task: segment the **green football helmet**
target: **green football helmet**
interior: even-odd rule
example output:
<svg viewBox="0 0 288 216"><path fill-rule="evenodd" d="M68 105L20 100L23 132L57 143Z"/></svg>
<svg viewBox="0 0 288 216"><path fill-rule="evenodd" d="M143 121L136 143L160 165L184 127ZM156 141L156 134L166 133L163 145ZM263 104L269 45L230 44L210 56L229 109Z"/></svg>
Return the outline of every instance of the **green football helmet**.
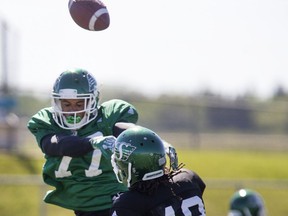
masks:
<svg viewBox="0 0 288 216"><path fill-rule="evenodd" d="M61 128L68 129L78 129L82 127L97 117L97 109L99 98L99 92L97 88L97 84L96 80L87 70L81 69L76 68L67 70L60 74L60 75L55 82L53 88L52 97L53 117L55 121ZM63 112L60 101L63 99L79 99L79 98L84 100L84 109L75 111ZM85 113L83 118L79 117L79 113Z"/></svg>
<svg viewBox="0 0 288 216"><path fill-rule="evenodd" d="M160 177L164 175L166 162L165 149L162 141L160 137L154 132L149 129L140 126L136 126L131 128L127 129L120 134L116 140L114 152L111 157L111 161L114 171L119 182L122 183L128 187L132 186L135 182L151 180Z"/></svg>
<svg viewBox="0 0 288 216"><path fill-rule="evenodd" d="M264 216L266 215L264 206L264 202L261 196L256 192L252 190L248 189L240 189L239 191L235 192L231 198L230 203L230 207L229 211L228 216Z"/></svg>

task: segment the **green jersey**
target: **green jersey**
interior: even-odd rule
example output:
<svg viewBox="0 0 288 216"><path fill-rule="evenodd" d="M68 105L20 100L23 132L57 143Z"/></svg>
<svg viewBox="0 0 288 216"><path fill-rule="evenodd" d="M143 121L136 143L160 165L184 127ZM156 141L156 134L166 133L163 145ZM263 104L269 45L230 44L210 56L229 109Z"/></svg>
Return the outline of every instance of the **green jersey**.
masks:
<svg viewBox="0 0 288 216"><path fill-rule="evenodd" d="M62 156L60 157L45 155L46 162L43 167L43 181L47 184L56 188L47 192L44 201L48 203L53 204L69 209L83 211L97 211L107 209L112 206L112 199L114 195L128 189L122 184L118 183L112 167L110 159L104 157L100 149L96 149L80 157L76 157ZM59 134L76 135L80 137L84 137L107 136L112 135L112 129L116 122L127 122L136 123L138 119L138 114L135 108L130 104L121 100L111 100L101 104L98 109L98 115L94 120L76 131L65 130L59 127L54 120L52 114L52 108L44 108L34 115L28 123L27 127L35 137L40 148L41 148L40 142L44 136L52 134Z"/></svg>

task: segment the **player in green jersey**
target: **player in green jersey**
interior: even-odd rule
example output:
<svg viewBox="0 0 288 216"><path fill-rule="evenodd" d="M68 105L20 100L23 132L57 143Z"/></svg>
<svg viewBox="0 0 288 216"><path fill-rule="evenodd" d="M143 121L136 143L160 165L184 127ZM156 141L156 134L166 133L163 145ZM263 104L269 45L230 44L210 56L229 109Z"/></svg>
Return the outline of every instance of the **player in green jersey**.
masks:
<svg viewBox="0 0 288 216"><path fill-rule="evenodd" d="M128 189L117 181L111 165L110 158L115 139L120 133L128 127L135 124L138 119L138 114L134 106L124 101L115 99L104 102L100 105L98 86L95 78L90 73L83 69L73 69L62 72L57 79L53 87L52 98L52 106L42 109L29 120L27 127L35 137L38 145L44 154L46 160L43 169L43 182L55 188L45 194L44 201L47 203L57 205L61 207L73 210L76 216L104 216L109 215L109 210L112 205L112 199L118 192L122 192Z"/></svg>

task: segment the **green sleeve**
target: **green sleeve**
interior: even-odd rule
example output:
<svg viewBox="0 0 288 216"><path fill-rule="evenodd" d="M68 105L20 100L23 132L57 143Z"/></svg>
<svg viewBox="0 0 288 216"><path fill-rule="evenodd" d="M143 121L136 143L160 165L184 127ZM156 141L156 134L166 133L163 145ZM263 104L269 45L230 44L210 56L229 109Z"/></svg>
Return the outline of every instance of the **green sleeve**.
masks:
<svg viewBox="0 0 288 216"><path fill-rule="evenodd" d="M53 117L51 112L51 108L45 108L36 113L29 121L28 120L27 127L30 131L35 137L38 144L40 147L40 143L43 137L49 134L51 134L57 132L65 134L69 133L69 131L65 130L63 130L54 122Z"/></svg>
<svg viewBox="0 0 288 216"><path fill-rule="evenodd" d="M110 122L114 124L113 125L117 122L124 122L137 123L138 119L138 113L135 107L131 104L125 101L117 99L113 99L103 103L101 106L101 108L104 118L109 119Z"/></svg>

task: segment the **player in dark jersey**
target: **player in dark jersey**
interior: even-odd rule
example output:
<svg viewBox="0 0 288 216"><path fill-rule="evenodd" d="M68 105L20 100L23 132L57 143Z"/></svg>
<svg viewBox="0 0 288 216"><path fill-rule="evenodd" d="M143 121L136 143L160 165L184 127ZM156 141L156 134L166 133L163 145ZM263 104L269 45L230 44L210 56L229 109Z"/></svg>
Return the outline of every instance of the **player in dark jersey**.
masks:
<svg viewBox="0 0 288 216"><path fill-rule="evenodd" d="M205 216L206 214L204 202L202 196L206 186L202 179L194 172L183 168L180 163L177 170L167 170L165 151L161 138L154 132L144 127L137 126L128 129L121 133L116 140L114 152L111 158L111 162L115 173L119 181L128 186L129 190L121 194L115 199L110 215L115 216L181 216L185 215L196 216Z"/></svg>
<svg viewBox="0 0 288 216"><path fill-rule="evenodd" d="M81 69L72 69L64 72L58 77L54 85L52 95L52 106L47 108L42 109L29 120L27 127L35 137L40 148L44 154L46 161L43 167L43 181L56 189L48 191L43 200L47 203L54 204L74 211L77 216L105 216L109 215L109 210L112 205L112 197L119 192L127 191L127 187L117 181L111 165L111 149L113 148L115 139L121 131L136 123L138 119L138 114L134 106L122 100L109 100L99 105L99 94L97 82L93 76L85 70Z"/></svg>

